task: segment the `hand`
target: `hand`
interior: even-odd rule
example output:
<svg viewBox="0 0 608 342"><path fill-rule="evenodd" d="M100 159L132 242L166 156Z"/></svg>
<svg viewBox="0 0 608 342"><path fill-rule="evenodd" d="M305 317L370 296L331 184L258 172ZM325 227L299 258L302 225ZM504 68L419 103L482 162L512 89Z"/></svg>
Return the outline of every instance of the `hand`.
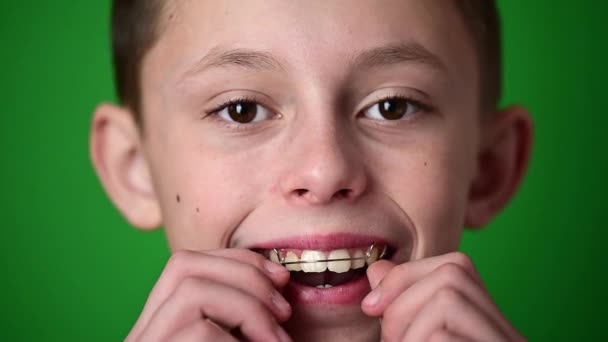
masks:
<svg viewBox="0 0 608 342"><path fill-rule="evenodd" d="M385 260L378 261L370 266L367 272L372 290L362 303L362 309L368 316L381 317L382 340L386 342L399 341L522 341L526 341L510 324L492 301L470 259L462 253L456 252L397 265Z"/></svg>
<svg viewBox="0 0 608 342"><path fill-rule="evenodd" d="M127 342L144 341L236 341L238 335L252 341L290 341L289 337L278 323L287 320L291 314L291 307L279 292L288 283L290 273L283 267L268 260L262 256L249 250L237 249L220 249L206 252L179 251L173 254L152 291L138 320L126 339Z"/></svg>

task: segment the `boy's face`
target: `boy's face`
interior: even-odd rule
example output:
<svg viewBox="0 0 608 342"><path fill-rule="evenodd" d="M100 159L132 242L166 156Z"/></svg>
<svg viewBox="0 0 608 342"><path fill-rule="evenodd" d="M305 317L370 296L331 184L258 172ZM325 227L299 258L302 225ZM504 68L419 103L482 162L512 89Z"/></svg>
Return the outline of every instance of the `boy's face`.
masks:
<svg viewBox="0 0 608 342"><path fill-rule="evenodd" d="M173 1L163 14L164 26L158 45L147 54L143 67L144 146L171 249L203 249L227 247L249 247L275 240L347 234L373 235L390 241L398 247L400 261L454 250L459 242L471 182L475 174L480 130L477 62L472 44L459 15L448 2L410 1L360 1L354 7L350 1L263 1ZM257 115L251 124L231 123L230 107L215 116L206 114L228 101L257 100L261 106L243 109ZM403 108L383 113L405 114L401 120L386 120L382 115L383 106L399 106ZM398 100L383 102L382 98L408 97L421 106Z"/></svg>
<svg viewBox="0 0 608 342"><path fill-rule="evenodd" d="M171 249L259 248L286 247L326 250L367 246L374 241L386 241L395 252L391 258L398 263L455 250L471 211L472 189L479 172L479 158L484 140L479 107L479 69L474 45L460 15L449 1L284 1L196 1L176 0L169 3L162 16L159 41L143 60L142 81L144 129L141 138L142 164L149 170L153 201L158 205ZM295 308L295 319L325 322L327 326L340 327L358 322L355 329L369 330L376 321L366 318L359 309L362 293L342 295L339 300L298 292L292 299L302 304Z"/></svg>

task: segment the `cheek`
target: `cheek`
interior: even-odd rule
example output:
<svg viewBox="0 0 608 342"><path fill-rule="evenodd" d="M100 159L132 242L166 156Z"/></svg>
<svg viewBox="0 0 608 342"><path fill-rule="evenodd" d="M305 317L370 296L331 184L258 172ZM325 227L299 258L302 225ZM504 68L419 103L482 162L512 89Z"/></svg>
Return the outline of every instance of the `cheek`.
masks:
<svg viewBox="0 0 608 342"><path fill-rule="evenodd" d="M215 149L200 147L196 148L181 148L167 154L170 158L161 158L163 176L156 179L164 179L160 194L163 213L163 222L171 249L194 249L199 250L221 248L226 246L234 230L245 216L254 209L264 185L259 166L255 155L218 153Z"/></svg>
<svg viewBox="0 0 608 342"><path fill-rule="evenodd" d="M457 249L462 231L466 206L471 168L468 147L466 143L460 144L449 144L450 140L447 136L433 142L427 140L424 144L408 146L406 150L395 151L380 160L376 160L374 164L380 166L375 169L375 177L383 189L402 209L407 214L414 225L416 237L415 258L419 258L446 253Z"/></svg>

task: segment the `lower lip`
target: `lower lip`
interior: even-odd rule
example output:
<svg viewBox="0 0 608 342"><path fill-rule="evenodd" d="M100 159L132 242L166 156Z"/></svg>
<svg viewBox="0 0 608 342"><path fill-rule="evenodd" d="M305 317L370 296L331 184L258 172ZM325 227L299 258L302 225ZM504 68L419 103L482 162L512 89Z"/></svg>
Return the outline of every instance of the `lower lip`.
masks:
<svg viewBox="0 0 608 342"><path fill-rule="evenodd" d="M328 288L318 288L301 284L296 282L290 281L285 289L285 298L292 304L355 304L360 303L363 299L371 290L368 280L365 275L355 280L341 285Z"/></svg>

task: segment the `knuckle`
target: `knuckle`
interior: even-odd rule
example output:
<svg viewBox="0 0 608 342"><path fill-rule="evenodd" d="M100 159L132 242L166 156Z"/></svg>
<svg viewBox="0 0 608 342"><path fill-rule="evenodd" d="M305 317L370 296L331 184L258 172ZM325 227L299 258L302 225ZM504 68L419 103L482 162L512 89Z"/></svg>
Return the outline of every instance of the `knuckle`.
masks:
<svg viewBox="0 0 608 342"><path fill-rule="evenodd" d="M206 338L210 337L216 334L213 334L213 330L211 329L216 329L210 324L204 320L197 320L193 328L195 336L202 338Z"/></svg>
<svg viewBox="0 0 608 342"><path fill-rule="evenodd" d="M461 284L466 280L466 271L458 264L453 263L449 263L441 266L437 269L437 273L439 274L443 284L445 286Z"/></svg>
<svg viewBox="0 0 608 342"><path fill-rule="evenodd" d="M467 255L461 252L451 252L450 255L449 260L453 263L459 265L465 269L468 270L472 270L474 269L474 265L470 257Z"/></svg>
<svg viewBox="0 0 608 342"><path fill-rule="evenodd" d="M461 301L463 296L455 289L451 287L444 287L437 291L435 298L439 305L443 307L448 307L452 305Z"/></svg>
<svg viewBox="0 0 608 342"><path fill-rule="evenodd" d="M166 268L174 271L177 270L184 269L189 263L192 256L194 252L186 250L180 250L173 253L170 257Z"/></svg>

